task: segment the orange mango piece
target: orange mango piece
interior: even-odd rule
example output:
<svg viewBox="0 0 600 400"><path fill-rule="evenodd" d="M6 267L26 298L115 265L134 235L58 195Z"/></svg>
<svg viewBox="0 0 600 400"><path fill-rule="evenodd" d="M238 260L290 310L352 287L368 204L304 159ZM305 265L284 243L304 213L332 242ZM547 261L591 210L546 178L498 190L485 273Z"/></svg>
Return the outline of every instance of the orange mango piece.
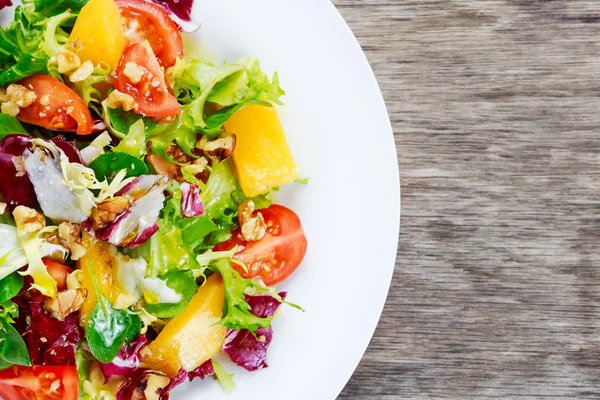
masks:
<svg viewBox="0 0 600 400"><path fill-rule="evenodd" d="M237 138L236 148L232 156L235 169L242 189L247 196L252 197L266 192L271 188L291 182L298 178L298 167L294 160L287 142L284 131L275 107L268 107L256 104L250 104L237 111L225 124L226 131L235 134Z"/></svg>
<svg viewBox="0 0 600 400"><path fill-rule="evenodd" d="M81 10L70 36L70 41L78 39L83 46L77 52L82 62L89 60L95 65L103 62L109 65L113 71L118 64L123 53L127 45L127 41L121 23L121 17L119 9L114 0L90 0Z"/></svg>
<svg viewBox="0 0 600 400"><path fill-rule="evenodd" d="M224 301L224 287L222 279L219 274L213 274L198 290L183 313L170 320L155 340L143 349L141 353L141 360L143 365L154 370L161 371L172 377L176 376L182 367L187 371L192 371L220 352L225 340L226 328L219 324L222 317L222 312Z"/></svg>
<svg viewBox="0 0 600 400"><path fill-rule="evenodd" d="M90 273L91 272L95 275L105 296L114 304L121 293L118 285L114 284L112 269L113 258L109 244L95 238L84 232L83 235L83 245L87 250L85 255L78 260L77 268L82 270L83 274L82 282L82 287L85 293L84 302L80 310L81 325L85 325L87 319L92 312L96 304L96 298ZM91 266L91 270L85 266Z"/></svg>

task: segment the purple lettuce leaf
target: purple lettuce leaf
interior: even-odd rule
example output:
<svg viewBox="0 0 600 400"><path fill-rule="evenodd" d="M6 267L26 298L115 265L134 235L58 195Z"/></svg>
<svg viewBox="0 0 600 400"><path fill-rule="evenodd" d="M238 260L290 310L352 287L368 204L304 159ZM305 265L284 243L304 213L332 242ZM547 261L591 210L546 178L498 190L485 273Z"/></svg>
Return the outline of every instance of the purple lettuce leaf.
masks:
<svg viewBox="0 0 600 400"><path fill-rule="evenodd" d="M17 172L17 165L21 165L20 170L23 166L21 157L26 151L31 149L30 141L34 138L23 135L7 135L0 143L0 195L11 210L20 205L34 208L38 206L38 201L32 184L28 176L23 170ZM64 152L71 162L81 163L81 158L79 152L73 143L57 139L51 141Z"/></svg>
<svg viewBox="0 0 600 400"><path fill-rule="evenodd" d="M56 366L69 365L75 365L75 354L77 343L83 339L84 335L83 329L79 325L79 318L78 313L72 313L66 317L64 321L59 321L46 312L41 302L30 302L28 315L30 318L31 322L25 333L25 337L32 365L52 365Z"/></svg>
<svg viewBox="0 0 600 400"><path fill-rule="evenodd" d="M257 329L256 334L244 329L238 331L232 330L228 330L226 334L226 339L222 351L227 354L233 362L249 371L254 371L268 367L266 361L267 351L272 339L273 333L271 327ZM250 296L246 295L245 301L251 306L251 312L258 317L264 318L269 317L274 315L281 304L278 300L270 296ZM284 300L287 293L283 292L279 294Z"/></svg>
<svg viewBox="0 0 600 400"><path fill-rule="evenodd" d="M189 33L197 31L200 27L200 23L192 20L191 17L192 8L194 0L151 0L155 3L163 7L171 16L175 23L179 26L180 30Z"/></svg>
<svg viewBox="0 0 600 400"><path fill-rule="evenodd" d="M186 182L185 182L180 185L180 189L182 194L182 216L185 218L191 218L199 216L204 215L205 211L204 205L200 196L200 190L197 184L192 185Z"/></svg>
<svg viewBox="0 0 600 400"><path fill-rule="evenodd" d="M98 363L104 375L107 380L114 375L121 376L126 376L140 369L140 358L139 354L142 348L145 347L148 341L145 335L141 335L129 344L124 344L115 359L111 363L107 364Z"/></svg>
<svg viewBox="0 0 600 400"><path fill-rule="evenodd" d="M163 193L168 184L168 178L161 175L142 175L125 186L115 195L122 196L128 196L134 200L133 204L106 227L95 232L96 236L116 246L121 246L132 248L139 246L148 240L159 229L157 224L160 211L163 207L165 197ZM92 228L88 220L83 227L88 231Z"/></svg>
<svg viewBox="0 0 600 400"><path fill-rule="evenodd" d="M159 400L168 400L170 392L177 386L184 382L187 377L191 381L196 378L204 379L207 377L214 375L214 371L211 360L208 360L196 369L190 372L186 372L182 367L176 377L171 379L170 383L162 390Z"/></svg>
<svg viewBox="0 0 600 400"><path fill-rule="evenodd" d="M0 10L1 10L6 7L12 6L13 5L11 0L0 0Z"/></svg>

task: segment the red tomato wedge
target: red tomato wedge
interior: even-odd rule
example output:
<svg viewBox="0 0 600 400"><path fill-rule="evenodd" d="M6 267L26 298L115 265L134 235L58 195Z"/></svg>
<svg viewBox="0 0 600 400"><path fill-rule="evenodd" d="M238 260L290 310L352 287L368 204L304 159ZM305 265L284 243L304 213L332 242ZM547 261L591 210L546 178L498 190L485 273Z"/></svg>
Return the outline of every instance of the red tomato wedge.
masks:
<svg viewBox="0 0 600 400"><path fill-rule="evenodd" d="M291 209L278 205L272 205L266 209L255 211L262 213L267 226L266 234L261 240L253 242L246 242L239 229L235 230L231 240L215 245L215 251L231 250L236 244L239 248L234 257L244 263L248 269L247 273L241 266L234 263L232 265L243 277L248 279L258 277L268 286L274 285L286 279L299 266L305 255L307 248L307 241L299 218Z"/></svg>
<svg viewBox="0 0 600 400"><path fill-rule="evenodd" d="M53 260L49 259L42 259L43 262L52 278L57 282L57 288L59 292L65 290L67 287L66 279L67 281L67 275L73 271L71 268Z"/></svg>
<svg viewBox="0 0 600 400"><path fill-rule="evenodd" d="M91 134L93 130L93 121L89 110L80 96L64 84L55 78L46 75L34 74L20 81L19 84L24 86L28 89L34 91L37 97L36 101L28 107L22 108L17 117L20 121L53 130L66 131L74 131L78 134L83 135Z"/></svg>
<svg viewBox="0 0 600 400"><path fill-rule="evenodd" d="M148 42L144 41L128 48L123 55L116 71L117 77L115 81L115 88L119 91L130 95L134 98L136 105L134 111L150 117L160 118L175 115L180 111L180 105L165 80L164 73ZM137 72L140 68L143 73L140 77L136 76L132 79L133 74L127 71L131 69Z"/></svg>
<svg viewBox="0 0 600 400"><path fill-rule="evenodd" d="M34 366L30 367L18 366L13 366L5 370L0 371L0 398L8 400L77 400L78 396L78 376L75 366Z"/></svg>
<svg viewBox="0 0 600 400"><path fill-rule="evenodd" d="M122 23L125 35L131 45L148 40L154 52L164 67L168 68L174 65L178 57L183 57L184 51L182 37L178 27L165 10L160 6L144 0L117 0L116 2L120 9L122 18Z"/></svg>

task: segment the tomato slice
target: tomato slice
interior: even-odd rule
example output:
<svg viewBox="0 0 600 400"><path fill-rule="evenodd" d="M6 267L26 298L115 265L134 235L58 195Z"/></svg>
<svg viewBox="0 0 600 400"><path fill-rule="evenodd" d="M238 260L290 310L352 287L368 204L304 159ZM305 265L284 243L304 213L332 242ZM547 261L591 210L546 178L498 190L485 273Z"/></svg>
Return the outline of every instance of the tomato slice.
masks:
<svg viewBox="0 0 600 400"><path fill-rule="evenodd" d="M93 130L93 121L89 110L80 96L64 84L55 78L46 75L34 74L20 81L19 84L35 92L37 97L36 101L28 107L22 109L17 117L20 121L53 130L68 131L74 131L81 135L91 134Z"/></svg>
<svg viewBox="0 0 600 400"><path fill-rule="evenodd" d="M65 290L67 287L66 279L67 281L67 275L73 271L71 268L53 260L46 258L42 260L52 278L57 282L57 288L59 292Z"/></svg>
<svg viewBox="0 0 600 400"><path fill-rule="evenodd" d="M143 0L117 0L116 2L120 9L122 18L122 23L126 37L131 45L148 40L154 52L164 67L168 68L175 65L177 57L183 57L184 51L182 37L178 27L163 8L153 3Z"/></svg>
<svg viewBox="0 0 600 400"><path fill-rule="evenodd" d="M241 266L234 263L231 265L245 278L260 277L266 285L271 286L283 281L299 266L305 255L307 248L307 241L299 218L291 209L278 205L272 205L266 209L255 211L262 213L267 226L266 234L261 240L253 242L246 242L239 229L233 231L231 240L215 245L215 251L231 250L236 244L239 248L234 257L244 263L248 269L247 273Z"/></svg>
<svg viewBox="0 0 600 400"><path fill-rule="evenodd" d="M121 92L131 95L134 99L136 104L134 111L150 117L160 118L175 115L180 111L180 105L165 80L164 73L155 56L148 42L145 41L134 45L127 49L123 55L116 71L117 77L115 81L115 88ZM136 70L140 67L143 74L138 81L134 82L131 77L125 74L128 63Z"/></svg>
<svg viewBox="0 0 600 400"><path fill-rule="evenodd" d="M13 366L5 370L0 371L0 397L9 400L77 400L78 396L78 376L75 366L34 366L30 367L18 366Z"/></svg>

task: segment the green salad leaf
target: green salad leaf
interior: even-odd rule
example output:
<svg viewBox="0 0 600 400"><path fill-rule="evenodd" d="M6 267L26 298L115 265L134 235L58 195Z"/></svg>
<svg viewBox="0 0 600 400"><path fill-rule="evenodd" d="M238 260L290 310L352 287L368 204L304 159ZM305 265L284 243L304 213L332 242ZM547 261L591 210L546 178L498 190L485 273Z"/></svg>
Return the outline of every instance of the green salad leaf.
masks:
<svg viewBox="0 0 600 400"><path fill-rule="evenodd" d="M24 341L15 328L10 324L8 320L4 318L0 318L0 369L4 369L14 364L27 366L31 366L29 355Z"/></svg>
<svg viewBox="0 0 600 400"><path fill-rule="evenodd" d="M268 328L273 317L262 318L258 317L251 313L251 307L245 300L245 292L251 290L259 294L271 292L270 290L255 283L251 280L242 278L239 273L231 265L231 259L221 259L211 264L210 268L215 272L220 274L223 280L225 291L225 301L224 314L220 324L230 329L235 330L247 329L254 333L259 328Z"/></svg>
<svg viewBox="0 0 600 400"><path fill-rule="evenodd" d="M73 12L79 12L84 5L86 4L88 0L33 0L34 10L37 12L47 16L53 16L69 10Z"/></svg>
<svg viewBox="0 0 600 400"><path fill-rule="evenodd" d="M49 17L28 7L19 6L15 9L14 20L5 28L0 28L0 62L3 66L0 75L0 85L5 86L10 83L16 82L30 75L37 73L50 74L60 79L60 75L57 71L48 69L48 60L60 52L68 41L69 35L63 28L71 25L77 15L66 11Z"/></svg>
<svg viewBox="0 0 600 400"><path fill-rule="evenodd" d="M221 131L223 125L235 112L248 103L254 101L274 102L280 104L280 97L286 93L280 88L278 76L275 72L271 80L261 69L257 58L245 57L231 64L216 65L204 60L194 60L186 64L180 62L168 71L169 79L173 86L175 95L183 105L183 121L189 127L200 130L204 134L214 137ZM205 107L207 103L213 103L225 108L209 116Z"/></svg>
<svg viewBox="0 0 600 400"><path fill-rule="evenodd" d="M111 79L109 75L111 70L107 64L101 63L96 65L91 75L83 81L76 82L72 84L74 90L83 100L87 107L95 111L98 115L102 115L102 107L101 102L104 96L96 86L98 84L107 82Z"/></svg>
<svg viewBox="0 0 600 400"><path fill-rule="evenodd" d="M13 297L17 296L23 285L24 280L22 276L16 272L11 274L0 280L0 303L2 303L13 298Z"/></svg>
<svg viewBox="0 0 600 400"><path fill-rule="evenodd" d="M119 139L123 139L129 134L130 130L135 123L142 119L145 127L146 133L149 133L157 127L157 123L150 118L146 117L141 118L140 115L131 111L125 111L121 108L108 108L106 101L102 101L102 116L110 132Z"/></svg>
<svg viewBox="0 0 600 400"><path fill-rule="evenodd" d="M29 136L29 133L25 129L21 123L14 117L7 114L0 114L0 141L6 136L12 134L17 134Z"/></svg>
<svg viewBox="0 0 600 400"><path fill-rule="evenodd" d="M116 175L122 170L126 170L126 177L136 177L144 174L148 174L148 168L146 164L138 158L126 153L120 152L110 152L101 155L91 162L89 166L94 171L97 178L101 181L107 178L109 182L113 180Z"/></svg>
<svg viewBox="0 0 600 400"><path fill-rule="evenodd" d="M85 329L91 353L102 363L110 363L117 355L123 344L130 340L139 334L141 327L139 317L135 321L131 315L125 310L114 309L111 303L105 296L100 287L96 277L93 271L93 265L89 262L83 267L88 268L97 302L91 314L88 319Z"/></svg>
<svg viewBox="0 0 600 400"><path fill-rule="evenodd" d="M178 303L172 303L150 304L146 304L146 311L151 314L159 318L172 318L182 313L185 309L192 298L196 293L197 287L194 275L190 270L181 271L177 270L174 270L160 276L160 279L165 280L168 287L172 289L182 296L182 300Z"/></svg>
<svg viewBox="0 0 600 400"><path fill-rule="evenodd" d="M233 379L233 374L229 374L223 367L214 360L211 360L212 366L216 376L224 391L228 393L234 390L236 387L235 383Z"/></svg>
<svg viewBox="0 0 600 400"><path fill-rule="evenodd" d="M139 120L132 125L129 129L127 136L123 138L120 142L114 149L115 152L120 152L129 154L140 159L146 152L146 133L144 120L140 118Z"/></svg>

